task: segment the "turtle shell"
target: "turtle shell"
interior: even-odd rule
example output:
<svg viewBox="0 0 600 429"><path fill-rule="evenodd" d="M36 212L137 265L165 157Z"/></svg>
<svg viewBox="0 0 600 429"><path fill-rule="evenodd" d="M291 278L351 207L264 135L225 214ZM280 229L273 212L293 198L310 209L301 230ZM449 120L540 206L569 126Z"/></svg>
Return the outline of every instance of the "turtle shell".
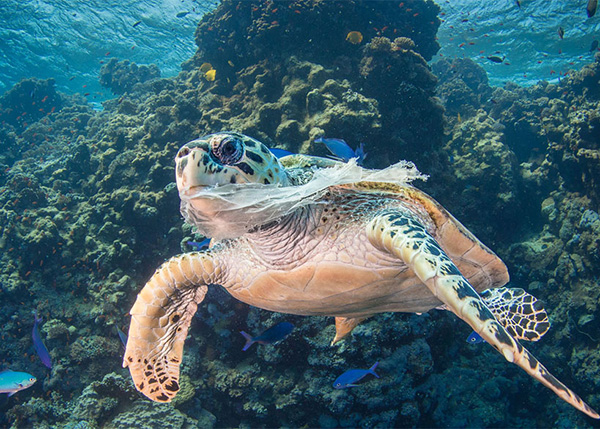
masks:
<svg viewBox="0 0 600 429"><path fill-rule="evenodd" d="M434 237L457 266L460 271L477 291L500 287L508 283L510 278L507 267L499 257L476 237L451 214L435 200L424 192L410 185L400 185L377 182L361 182L351 185L340 185L340 186L368 192L383 194L392 194L396 198L421 207L428 213L435 226Z"/></svg>
<svg viewBox="0 0 600 429"><path fill-rule="evenodd" d="M434 237L457 266L460 271L477 291L500 287L508 283L509 279L508 269L502 260L491 250L485 245L440 204L426 193L409 184L397 184L382 182L363 182L344 185L337 185L337 187L378 194L383 197L390 196L421 207L429 215L435 226ZM313 156L297 154L284 157L280 159L281 164L286 168L295 183L302 183L312 177L311 171L316 168L326 168L334 166L340 162L331 159Z"/></svg>
<svg viewBox="0 0 600 429"><path fill-rule="evenodd" d="M403 185L381 182L361 182L347 185L337 185L342 188L349 188L361 191L371 192L375 194L390 195L411 204L421 206L428 214L435 225L434 237L453 261L468 281L479 291L504 286L509 280L509 275L507 267L499 257L479 240L451 214L435 200L424 192L408 184ZM311 169L332 167L339 162L330 159L305 155L290 155L280 159L281 163L293 177L297 177L301 183Z"/></svg>

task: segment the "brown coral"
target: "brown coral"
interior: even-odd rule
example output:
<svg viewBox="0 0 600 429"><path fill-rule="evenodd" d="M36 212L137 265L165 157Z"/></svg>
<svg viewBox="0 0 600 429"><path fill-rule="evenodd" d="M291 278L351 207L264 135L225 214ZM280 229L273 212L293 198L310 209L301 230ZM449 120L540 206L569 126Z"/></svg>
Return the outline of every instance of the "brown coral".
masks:
<svg viewBox="0 0 600 429"><path fill-rule="evenodd" d="M407 37L399 37L393 40L393 48L395 49L414 50L416 46L416 45L413 40Z"/></svg>
<svg viewBox="0 0 600 429"><path fill-rule="evenodd" d="M366 46L365 51L369 53L375 53L379 52L384 53L388 53L392 51L392 44L389 38L385 37L374 37Z"/></svg>

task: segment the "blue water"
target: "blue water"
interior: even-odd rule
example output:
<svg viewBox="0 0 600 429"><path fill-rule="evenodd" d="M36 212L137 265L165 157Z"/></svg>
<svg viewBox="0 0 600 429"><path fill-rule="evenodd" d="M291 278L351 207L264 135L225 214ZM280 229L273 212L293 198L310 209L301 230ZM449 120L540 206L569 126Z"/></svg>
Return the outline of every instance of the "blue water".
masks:
<svg viewBox="0 0 600 429"><path fill-rule="evenodd" d="M181 63L192 55L196 48L193 37L197 23L205 12L213 8L216 2L212 0L164 0L128 1L81 0L59 1L29 0L3 0L0 5L0 94L25 77L52 78L56 80L58 89L70 93L90 93L90 100L110 98L110 92L99 85L97 76L100 68L107 59L113 57L130 60L139 64L158 64L164 78L179 73ZM177 13L190 12L186 16L178 18ZM142 22L133 27L138 20Z"/></svg>
<svg viewBox="0 0 600 429"><path fill-rule="evenodd" d="M25 77L56 78L58 89L70 93L90 93L90 101L111 98L110 92L98 84L97 76L102 63L111 57L130 60L139 64L158 64L164 78L177 74L183 61L189 59L195 50L193 36L196 25L204 12L214 9L217 0L205 0L87 1L3 0L0 7L0 94ZM439 42L442 47L437 57L469 57L484 67L492 84L500 86L509 80L527 86L541 80L556 80L559 73L579 68L593 59L590 46L594 39L600 39L600 17L587 19L584 1L522 0L520 10L514 1L453 0L440 2L443 21L438 33ZM490 55L504 56L510 65L494 63L484 58ZM564 40L558 37L557 30L561 25L565 31ZM183 18L176 17L180 12L191 12Z"/></svg>
<svg viewBox="0 0 600 429"><path fill-rule="evenodd" d="M589 52L593 39L600 40L600 19L598 15L588 19L586 12L586 1L564 0L522 0L520 9L514 0L487 1L475 0L448 0L438 3L442 6L443 21L438 33L439 42L442 47L437 57L466 57L472 59L485 68L491 84L501 86L508 80L524 85L534 84L541 80L556 81L558 75L572 69L580 69L582 65L593 61L593 52ZM491 55L505 56L505 64L497 64L485 58ZM557 33L560 26L565 32L562 41Z"/></svg>

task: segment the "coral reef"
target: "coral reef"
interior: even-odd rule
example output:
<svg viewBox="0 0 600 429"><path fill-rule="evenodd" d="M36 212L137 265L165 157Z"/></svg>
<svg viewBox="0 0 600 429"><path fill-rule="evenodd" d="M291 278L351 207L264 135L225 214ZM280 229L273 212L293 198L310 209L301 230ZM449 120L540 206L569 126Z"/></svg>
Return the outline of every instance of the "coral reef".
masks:
<svg viewBox="0 0 600 429"><path fill-rule="evenodd" d="M16 132L20 132L30 124L38 121L45 116L55 111L61 109L63 103L62 99L55 89L55 83L54 79L41 80L35 79L24 79L0 97L0 120L5 130L6 124L14 127Z"/></svg>
<svg viewBox="0 0 600 429"><path fill-rule="evenodd" d="M188 240L200 240L178 214L179 199L173 180L173 156L182 144L200 135L225 129L247 133L273 147L326 156L326 148L313 142L319 136L344 138L353 147L365 142L368 167L383 167L400 159L410 159L432 178L423 186L508 263L514 283L545 300L554 327L533 350L548 367L594 405L598 405L600 317L598 283L600 262L600 105L600 59L554 84L543 82L526 89L509 83L503 88L490 88L484 70L468 59L427 63L439 48L435 39L439 9L432 1L226 1L199 23L196 33L197 51L177 77L164 79L156 68L113 59L100 69L101 82L121 96L103 103L104 111L94 111L82 96L57 93L52 80L24 79L0 98L0 286L3 366L31 372L39 382L0 404L0 426L129 427L317 426L328 427L527 426L587 426L590 422L506 363L486 345L466 345L469 328L438 310L422 315L380 314L364 322L336 347L329 346L334 330L331 319L292 317L249 308L213 287L192 323L182 370L182 390L173 405L153 404L139 396L121 365L122 347L115 329L127 327L127 312L140 288L164 258L189 249ZM258 332L286 319L297 326L291 336L279 345L257 345L245 352L239 330ZM381 379L369 379L357 389L340 391L332 388L333 379L349 368L367 368L379 360ZM41 331L55 365L47 371L34 354L30 336L34 308L45 319ZM208 61L216 68L216 80L208 81L199 66ZM349 31L360 31L365 39L356 45L345 40Z"/></svg>
<svg viewBox="0 0 600 429"><path fill-rule="evenodd" d="M334 1L330 2L297 0L288 2L270 0L265 2L228 0L220 4L218 8L200 22L195 35L198 51L186 67L198 67L205 62L209 62L226 77L232 77L235 71L257 63L267 58L279 63L291 54L301 59L319 63L329 68L340 62L345 62L347 57L353 56L357 47L345 41L349 31L360 31L367 42L375 36L398 37L409 37L415 42L416 50L428 61L440 49L435 37L440 21L438 17L439 8L433 1L380 2L358 1Z"/></svg>
<svg viewBox="0 0 600 429"><path fill-rule="evenodd" d="M111 58L108 62L101 67L99 77L100 84L105 87L110 88L114 94L122 94L131 90L135 84L145 82L160 77L160 71L156 65L152 64L148 66L144 65L139 66L136 64L127 60L120 61L116 58Z"/></svg>
<svg viewBox="0 0 600 429"><path fill-rule="evenodd" d="M85 118L78 118L79 123L67 122L71 115L59 113L65 104L71 105L73 104L56 92L54 80L24 79L0 97L0 167L4 170L9 167L26 152L35 151L43 155L46 151L40 145L56 140L66 141L76 137L75 127L81 129L85 124ZM79 109L92 110L87 107L79 106ZM52 150L52 144L46 145ZM74 102L78 97L73 97Z"/></svg>
<svg viewBox="0 0 600 429"><path fill-rule="evenodd" d="M276 143L285 145L294 150L307 147L313 138L324 132L333 137L356 138L355 147L367 134L372 141L383 139L390 142L389 147L398 148L398 152L390 153L377 147L369 148L370 162L383 165L395 161L401 156L421 156L423 165L428 165L430 157L424 155L441 145L442 109L434 96L435 79L426 62L439 48L434 36L439 24L438 6L431 2L412 1L399 3L351 1L343 2L247 2L225 1L199 24L196 34L196 42L199 48L194 57L183 65L184 75L191 84L201 83L204 74L198 70L203 63L211 63L218 72L212 92L226 96L220 100L210 97L218 112L210 108L206 115L212 119L208 129L222 128L225 114L239 132L259 131L258 136L269 143L273 136L269 129L278 130ZM358 100L347 108L332 106L333 116L346 119L345 129L315 125L313 131L302 129L306 113L315 115L315 102L304 97L323 83L324 76L335 81L336 85L323 88L333 96L331 101L336 102L342 97L337 88L340 84L351 89L349 96ZM346 126L354 123L353 116L362 114L364 103L361 96L372 98L378 102L364 111L372 111L383 126L380 134L368 127ZM241 100L261 103L260 127L250 127L230 120L230 116L244 115L242 121L248 123L248 111L256 115L257 106L248 107ZM345 39L349 31L362 31L364 46L348 43ZM414 148L406 142L421 141L421 147ZM310 29L304 32L301 22L310 23ZM285 103L286 107L272 106L273 102ZM308 71L309 63L318 70ZM381 47L381 43L389 45L388 51ZM231 19L242 15L247 19ZM284 112L282 116L268 112ZM304 112L306 106L312 111Z"/></svg>
<svg viewBox="0 0 600 429"><path fill-rule="evenodd" d="M519 192L519 167L515 155L505 143L502 132L503 126L492 119L484 110L480 110L469 119L463 121L455 126L445 149L449 156L455 175L454 191L452 197L460 201L459 209L453 212L460 219L466 218L472 219L469 226L495 240L495 234L505 235L514 231L507 229L507 225L516 224L517 217L523 216L523 206L518 202L522 196ZM482 198L483 193L487 198Z"/></svg>
<svg viewBox="0 0 600 429"><path fill-rule="evenodd" d="M399 143L392 145L401 147L405 156L418 157L418 153L429 152L441 143L436 137L442 135L443 123L443 108L435 96L435 88L437 79L422 56L411 49L405 49L415 45L413 41L405 37L396 38L393 42L385 37L374 37L364 48L360 66L360 74L364 78L363 87L366 94L377 99L382 112L387 112L382 116L383 128L391 131L391 135L385 137ZM407 142L419 142L418 146Z"/></svg>
<svg viewBox="0 0 600 429"><path fill-rule="evenodd" d="M131 409L118 415L109 425L111 427L128 427L145 428L149 429L154 428L157 422L160 422L161 427L168 429L181 429L187 427L211 427L213 426L201 426L198 421L181 413L171 405L165 405L142 400L135 403Z"/></svg>
<svg viewBox="0 0 600 429"><path fill-rule="evenodd" d="M489 85L487 75L484 69L471 60L464 58L455 58L450 61L442 59L434 63L432 67L434 73L439 77L440 81L437 89L437 93L442 100L447 115L455 117L460 113L462 118L466 119L474 115L477 110L488 100L491 95L492 89Z"/></svg>

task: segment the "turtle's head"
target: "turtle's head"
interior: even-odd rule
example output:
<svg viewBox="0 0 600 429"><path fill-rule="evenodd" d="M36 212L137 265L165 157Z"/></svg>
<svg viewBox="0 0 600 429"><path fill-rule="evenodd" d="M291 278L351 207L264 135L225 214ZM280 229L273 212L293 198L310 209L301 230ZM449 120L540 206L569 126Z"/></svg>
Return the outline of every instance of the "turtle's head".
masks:
<svg viewBox="0 0 600 429"><path fill-rule="evenodd" d="M217 239L237 237L257 226L273 220L285 207L277 211L270 203L281 194L281 190L291 184L286 171L267 147L255 140L239 133L225 132L206 136L188 143L181 148L176 157L176 179L181 201L181 213L190 224L195 225L203 235Z"/></svg>
<svg viewBox="0 0 600 429"><path fill-rule="evenodd" d="M266 146L254 139L239 133L229 132L223 132L209 135L192 141L184 145L176 155L176 181L180 193L191 193L195 190L218 185L250 183L288 185L289 181L286 172L277 159Z"/></svg>

